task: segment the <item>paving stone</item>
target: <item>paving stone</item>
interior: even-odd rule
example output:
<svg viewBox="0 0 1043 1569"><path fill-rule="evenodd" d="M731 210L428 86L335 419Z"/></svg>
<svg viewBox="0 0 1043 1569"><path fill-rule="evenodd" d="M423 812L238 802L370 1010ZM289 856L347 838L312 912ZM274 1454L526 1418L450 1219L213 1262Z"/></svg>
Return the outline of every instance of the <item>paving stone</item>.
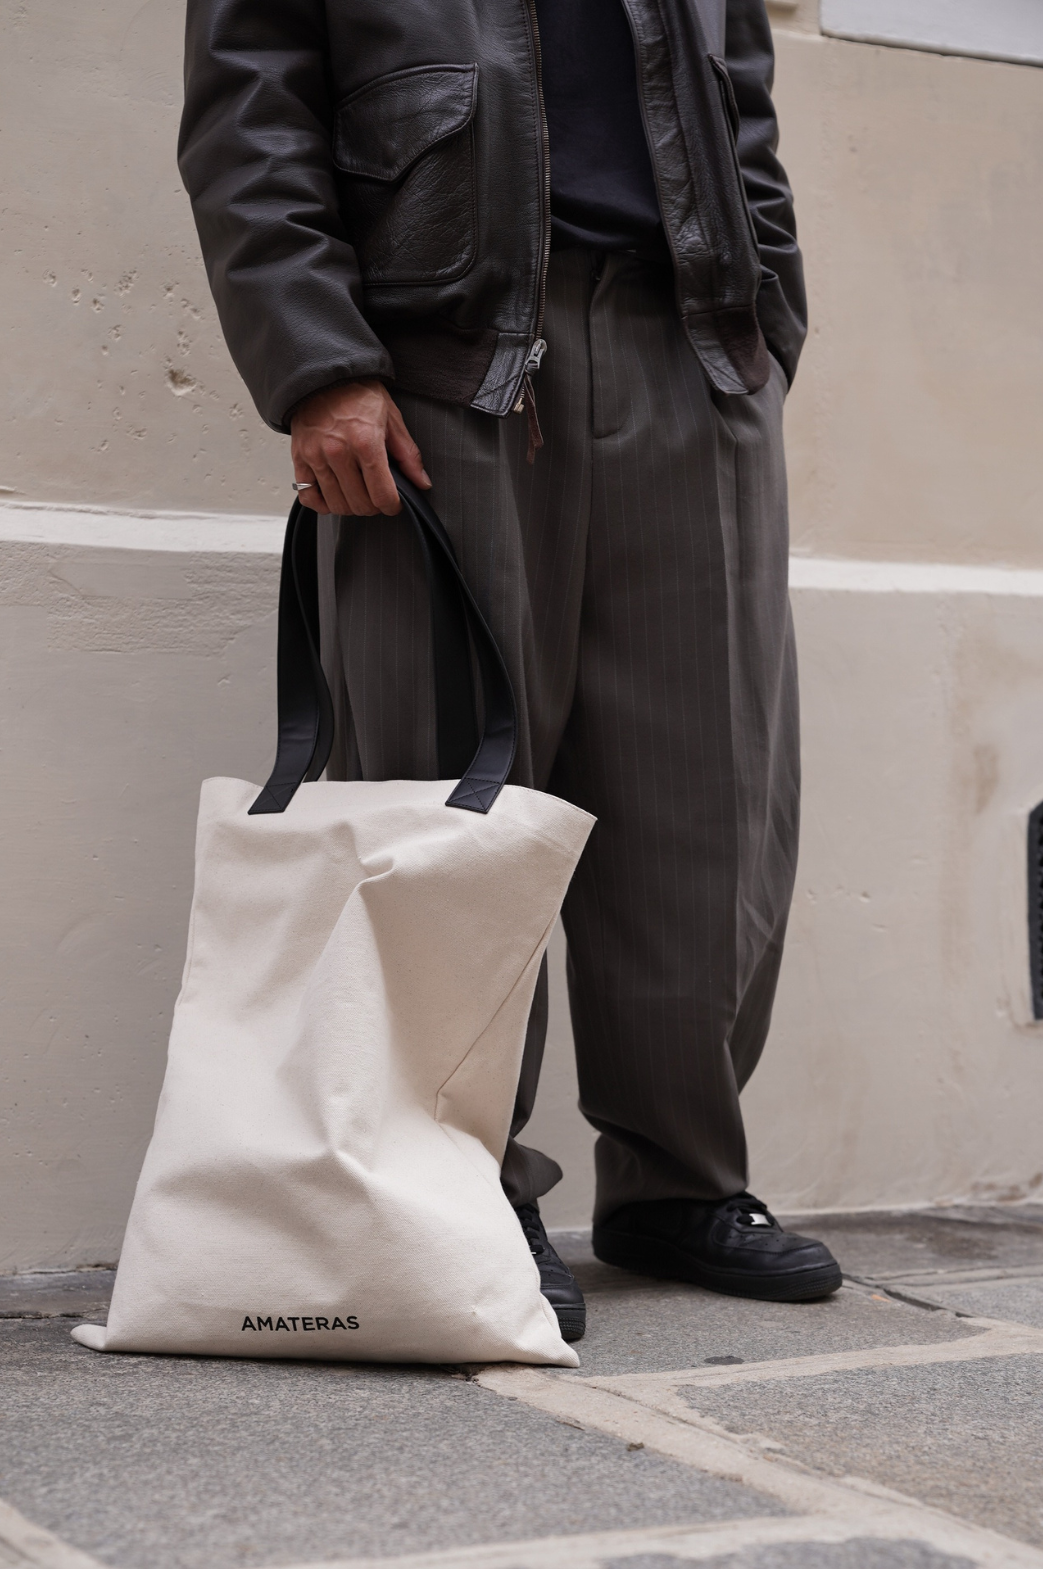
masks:
<svg viewBox="0 0 1043 1569"><path fill-rule="evenodd" d="M589 1235L557 1232L554 1243L573 1268L588 1300L588 1332L578 1347L582 1362L580 1375L611 1375L685 1368L708 1363L721 1365L897 1344L915 1344L960 1339L980 1332L945 1313L932 1313L862 1289L845 1288L825 1301L801 1304L767 1303L729 1297L679 1284L657 1282L599 1263L590 1250Z"/></svg>
<svg viewBox="0 0 1043 1569"><path fill-rule="evenodd" d="M932 1285L921 1288L926 1295L951 1310L978 1316L1009 1320L1043 1329L1043 1276L1035 1279L1000 1280L986 1283L971 1282L954 1285Z"/></svg>
<svg viewBox="0 0 1043 1569"><path fill-rule="evenodd" d="M976 1523L1043 1547L1043 1355L1017 1355L974 1362L863 1370L708 1389L691 1387L683 1392L694 1408L735 1432L759 1434L778 1442L784 1455L834 1475L850 1474L871 1479Z"/></svg>
<svg viewBox="0 0 1043 1569"><path fill-rule="evenodd" d="M382 1554L393 1555L535 1536L781 1514L780 1505L736 1484L711 1478L645 1450L628 1451L625 1441L585 1432L438 1370L97 1355L71 1342L68 1321L38 1320L0 1323L0 1495L31 1520L118 1569L217 1569Z"/></svg>
<svg viewBox="0 0 1043 1569"><path fill-rule="evenodd" d="M784 1217L786 1228L817 1236L831 1248L846 1274L870 1280L925 1272L989 1267L997 1270L1037 1265L1043 1268L1043 1204L988 1207L953 1206L942 1209L910 1212Z"/></svg>
<svg viewBox="0 0 1043 1569"><path fill-rule="evenodd" d="M115 1278L115 1270L98 1268L66 1272L30 1273L0 1277L0 1318L69 1316L78 1317L103 1317L107 1311Z"/></svg>
<svg viewBox="0 0 1043 1569"><path fill-rule="evenodd" d="M888 1540L860 1537L841 1543L800 1542L751 1547L733 1554L695 1560L660 1554L647 1554L603 1561L602 1569L682 1569L688 1565L698 1565L698 1569L976 1569L972 1560L939 1552L926 1543L910 1540Z"/></svg>
<svg viewBox="0 0 1043 1569"><path fill-rule="evenodd" d="M97 1356L69 1341L72 1317L103 1318L113 1277L110 1270L0 1279L0 1375L0 1494L29 1517L118 1569L220 1569L425 1551L554 1534L709 1521L783 1512L773 1501L602 1435L584 1432L438 1370ZM932 1313L863 1286L848 1286L826 1302L794 1305L751 1302L630 1275L594 1261L587 1234L556 1235L589 1297L589 1331L579 1348L584 1368L563 1378L729 1364L881 1346L954 1340L978 1334L956 1311L1043 1326L1043 1205L805 1219L792 1226L827 1240L851 1276L918 1281L910 1290L943 1306ZM696 1407L736 1431L762 1433L813 1469L866 1476L987 1526L1043 1545L1043 1358L1014 1357L932 1367L871 1370L691 1391ZM969 1569L969 1562L915 1542L866 1537L839 1544L804 1542L750 1548L699 1562L713 1569ZM687 1561L660 1552L605 1560L605 1569L674 1569Z"/></svg>

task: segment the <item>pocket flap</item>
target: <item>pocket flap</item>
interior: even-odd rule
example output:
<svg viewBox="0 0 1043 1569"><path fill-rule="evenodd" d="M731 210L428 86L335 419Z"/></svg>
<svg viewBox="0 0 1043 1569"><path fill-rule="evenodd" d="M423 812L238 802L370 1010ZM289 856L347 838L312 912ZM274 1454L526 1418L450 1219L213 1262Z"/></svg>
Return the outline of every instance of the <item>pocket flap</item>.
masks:
<svg viewBox="0 0 1043 1569"><path fill-rule="evenodd" d="M384 76L357 90L338 107L332 153L337 167L351 174L386 181L398 180L418 157L439 142L463 130L472 120L476 105L478 64L415 67Z"/></svg>

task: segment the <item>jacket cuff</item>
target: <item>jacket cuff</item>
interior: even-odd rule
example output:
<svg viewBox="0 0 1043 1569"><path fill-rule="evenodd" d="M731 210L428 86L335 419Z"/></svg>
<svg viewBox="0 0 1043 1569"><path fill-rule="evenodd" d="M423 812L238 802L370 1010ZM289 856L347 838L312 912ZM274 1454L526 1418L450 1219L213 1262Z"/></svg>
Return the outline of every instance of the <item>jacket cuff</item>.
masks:
<svg viewBox="0 0 1043 1569"><path fill-rule="evenodd" d="M290 418L298 405L315 393L331 386L364 379L378 379L391 383L395 380L394 365L388 352L380 346L379 350L349 362L302 366L270 389L267 398L268 407L260 409L262 417L271 428L280 433L290 434Z"/></svg>

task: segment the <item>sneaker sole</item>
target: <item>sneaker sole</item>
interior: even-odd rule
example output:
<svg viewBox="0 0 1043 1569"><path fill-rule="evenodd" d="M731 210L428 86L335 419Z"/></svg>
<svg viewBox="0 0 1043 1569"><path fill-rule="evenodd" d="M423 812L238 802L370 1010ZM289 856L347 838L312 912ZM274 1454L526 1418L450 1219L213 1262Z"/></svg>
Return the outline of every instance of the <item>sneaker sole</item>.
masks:
<svg viewBox="0 0 1043 1569"><path fill-rule="evenodd" d="M571 1307L567 1309L555 1309L556 1314L562 1339L569 1343L577 1341L584 1337L586 1326L586 1313L585 1306L581 1308Z"/></svg>
<svg viewBox="0 0 1043 1569"><path fill-rule="evenodd" d="M833 1294L842 1285L842 1272L835 1262L820 1267L753 1277L741 1271L732 1271L701 1263L671 1244L633 1236L622 1237L606 1228L594 1227L592 1239L593 1251L599 1260L610 1265L657 1278L685 1281L719 1293L766 1301L792 1302L818 1300Z"/></svg>

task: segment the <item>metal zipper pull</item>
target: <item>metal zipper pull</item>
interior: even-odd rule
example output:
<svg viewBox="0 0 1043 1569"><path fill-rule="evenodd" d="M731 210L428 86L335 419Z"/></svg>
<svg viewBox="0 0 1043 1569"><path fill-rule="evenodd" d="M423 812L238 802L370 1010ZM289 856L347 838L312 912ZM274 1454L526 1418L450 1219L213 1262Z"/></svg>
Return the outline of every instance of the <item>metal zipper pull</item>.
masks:
<svg viewBox="0 0 1043 1569"><path fill-rule="evenodd" d="M539 337L532 345L523 368L526 375L531 375L538 371L543 357L547 349L547 342Z"/></svg>

